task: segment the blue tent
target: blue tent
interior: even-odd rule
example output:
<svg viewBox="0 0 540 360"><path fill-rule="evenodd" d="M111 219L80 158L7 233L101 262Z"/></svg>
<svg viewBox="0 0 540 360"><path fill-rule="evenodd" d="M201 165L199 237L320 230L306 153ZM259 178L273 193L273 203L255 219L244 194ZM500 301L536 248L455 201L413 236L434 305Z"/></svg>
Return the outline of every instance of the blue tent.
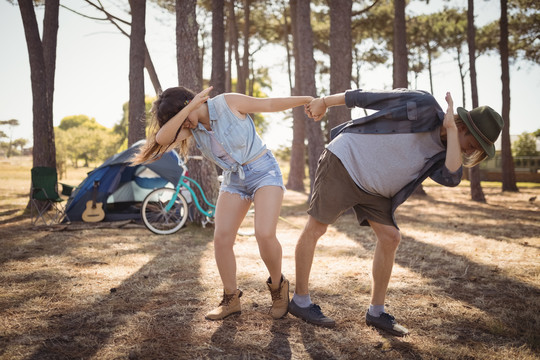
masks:
<svg viewBox="0 0 540 360"><path fill-rule="evenodd" d="M93 201L94 197L96 203L101 203L105 214L104 221L114 221L130 219L140 219L140 204L148 193L156 188L165 186L174 187L177 183L182 173L182 161L177 153L173 150L165 153L161 159L151 163L131 166L130 160L144 143L143 139L128 149L109 158L99 167L88 173L88 177L77 187L68 200L66 207L66 211L69 221L82 221L82 215L86 208L88 201ZM98 184L94 191L94 183Z"/></svg>

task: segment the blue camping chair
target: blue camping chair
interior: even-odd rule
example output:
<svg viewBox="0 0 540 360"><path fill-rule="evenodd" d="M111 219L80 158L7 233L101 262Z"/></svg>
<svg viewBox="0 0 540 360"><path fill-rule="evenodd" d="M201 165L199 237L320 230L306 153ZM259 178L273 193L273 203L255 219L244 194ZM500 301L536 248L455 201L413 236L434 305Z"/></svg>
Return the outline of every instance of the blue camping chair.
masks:
<svg viewBox="0 0 540 360"><path fill-rule="evenodd" d="M41 218L45 225L50 225L61 222L66 216L62 202L64 201L57 192L57 172L55 168L51 167L35 167L31 169L31 189L30 193L31 205L31 221L34 226ZM66 184L60 183L62 186L62 194L68 196L70 195L74 187Z"/></svg>

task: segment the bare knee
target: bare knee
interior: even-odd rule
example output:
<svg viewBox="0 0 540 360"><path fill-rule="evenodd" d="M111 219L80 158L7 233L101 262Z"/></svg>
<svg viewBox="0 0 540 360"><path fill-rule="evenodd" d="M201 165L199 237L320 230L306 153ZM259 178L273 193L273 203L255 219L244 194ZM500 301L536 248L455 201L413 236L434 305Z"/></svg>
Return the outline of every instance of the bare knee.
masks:
<svg viewBox="0 0 540 360"><path fill-rule="evenodd" d="M275 230L256 228L255 229L255 236L258 243L264 243L270 241L276 240L276 234Z"/></svg>
<svg viewBox="0 0 540 360"><path fill-rule="evenodd" d="M399 230L394 227L387 227L382 231L375 232L377 236L377 240L380 245L387 249L395 251L398 247L401 240L401 234Z"/></svg>
<svg viewBox="0 0 540 360"><path fill-rule="evenodd" d="M232 249L236 238L235 234L232 235L226 232L216 231L214 233L214 245L215 251L219 251L218 252Z"/></svg>
<svg viewBox="0 0 540 360"><path fill-rule="evenodd" d="M308 220L303 231L302 238L311 240L316 242L321 237L325 234L328 226L327 224L322 223L310 216L309 216Z"/></svg>

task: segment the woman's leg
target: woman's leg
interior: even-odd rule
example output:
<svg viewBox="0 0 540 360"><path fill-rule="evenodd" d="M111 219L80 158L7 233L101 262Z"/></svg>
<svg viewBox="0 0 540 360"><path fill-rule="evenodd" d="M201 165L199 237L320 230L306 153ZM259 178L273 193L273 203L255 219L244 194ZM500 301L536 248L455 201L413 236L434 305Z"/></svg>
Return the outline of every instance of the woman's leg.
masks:
<svg viewBox="0 0 540 360"><path fill-rule="evenodd" d="M215 259L223 284L225 292L229 294L235 292L237 288L236 277L236 262L233 248L238 230L251 204L249 200L242 199L239 194L233 194L226 192L222 192L218 198L216 209L214 239Z"/></svg>
<svg viewBox="0 0 540 360"><path fill-rule="evenodd" d="M271 282L279 285L281 277L282 253L281 245L276 236L276 230L284 193L283 189L277 186L263 186L256 191L254 198L255 213L254 222L255 234L258 244L261 257L265 264L270 274Z"/></svg>

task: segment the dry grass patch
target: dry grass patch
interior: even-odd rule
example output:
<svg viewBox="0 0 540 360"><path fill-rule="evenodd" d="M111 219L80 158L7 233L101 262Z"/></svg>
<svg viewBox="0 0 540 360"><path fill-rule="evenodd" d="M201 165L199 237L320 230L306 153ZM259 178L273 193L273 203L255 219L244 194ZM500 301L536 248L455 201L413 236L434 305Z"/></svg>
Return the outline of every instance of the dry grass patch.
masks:
<svg viewBox="0 0 540 360"><path fill-rule="evenodd" d="M342 217L320 241L313 266L311 281L312 299L337 321L336 329L325 329L306 324L291 316L274 322L268 314L271 299L265 284L267 274L253 236L239 236L236 245L239 287L244 291L242 314L215 322L205 320L203 316L220 302L222 290L214 259L211 228L203 229L190 225L170 237L154 235L140 225L130 224L121 228L82 226L72 226L60 231L32 227L20 208L26 202L16 200L30 182L18 189L15 183L10 191L3 183L4 199L1 204L3 211L9 206L16 210L0 219L0 359L235 359L239 358L276 359L539 359L540 229L538 202L529 203L528 199L540 193L540 188L521 189L517 194L501 193L497 188L485 188L487 205L470 202L466 186L452 189L426 185L427 197L411 199L398 210L398 219L403 235L387 299L388 310L413 332L409 337L397 338L366 327L364 317L370 296L371 259L374 248L374 236L369 228L359 228L352 214ZM283 248L283 270L294 290L294 246L305 221L306 195L290 191L286 195L278 232ZM249 228L249 218L244 225Z"/></svg>

